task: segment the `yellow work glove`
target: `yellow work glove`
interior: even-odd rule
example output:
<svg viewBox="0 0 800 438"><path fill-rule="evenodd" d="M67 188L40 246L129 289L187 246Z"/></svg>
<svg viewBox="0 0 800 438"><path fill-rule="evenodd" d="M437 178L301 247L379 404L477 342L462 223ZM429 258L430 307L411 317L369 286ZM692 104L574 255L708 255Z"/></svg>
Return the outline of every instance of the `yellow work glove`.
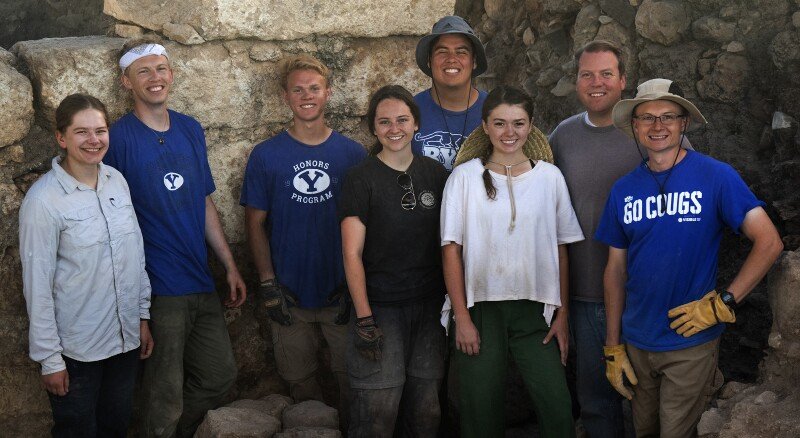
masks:
<svg viewBox="0 0 800 438"><path fill-rule="evenodd" d="M699 300L694 301L671 309L668 313L668 318L677 318L670 324L670 328L676 330L677 333L685 337L689 337L699 332L715 325L721 322L727 322L732 323L736 321L735 314L721 299L718 293L714 289Z"/></svg>
<svg viewBox="0 0 800 438"><path fill-rule="evenodd" d="M638 384L638 380L628 359L624 345L616 345L612 346L604 346L603 349L606 365L606 376L609 381L616 391L631 401L633 395L629 388L624 385L623 376L626 376L632 385Z"/></svg>

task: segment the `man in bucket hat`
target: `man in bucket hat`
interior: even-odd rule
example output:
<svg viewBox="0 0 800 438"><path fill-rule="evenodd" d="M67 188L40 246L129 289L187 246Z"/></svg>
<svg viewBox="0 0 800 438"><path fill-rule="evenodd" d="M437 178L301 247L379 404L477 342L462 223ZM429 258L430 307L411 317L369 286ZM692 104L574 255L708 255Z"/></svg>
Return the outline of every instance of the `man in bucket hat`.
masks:
<svg viewBox="0 0 800 438"><path fill-rule="evenodd" d="M449 172L452 169L456 154L464 140L481 122L481 109L487 94L474 88L473 79L487 70L487 62L483 46L476 34L463 18L456 16L446 16L435 23L430 34L421 38L416 49L416 62L420 69L432 79L432 87L416 95L415 100L420 107L421 117L419 129L413 138L412 147L415 154L428 156L441 162Z"/></svg>
<svg viewBox="0 0 800 438"><path fill-rule="evenodd" d="M717 358L719 338L727 322L735 322L735 308L764 276L782 250L781 239L759 201L732 167L699 153L679 147L689 125L707 123L700 111L682 96L676 84L667 79L654 79L639 85L636 98L619 101L613 109L613 123L647 151L649 159L618 181L612 189L595 237L610 246L605 276L605 301L607 316L607 335L604 350L608 378L614 388L631 401L636 436L688 437L695 434L695 427L718 377ZM717 261L722 232L725 226L753 241L753 247L738 273L729 285L716 285ZM634 387L623 384L624 375Z"/></svg>

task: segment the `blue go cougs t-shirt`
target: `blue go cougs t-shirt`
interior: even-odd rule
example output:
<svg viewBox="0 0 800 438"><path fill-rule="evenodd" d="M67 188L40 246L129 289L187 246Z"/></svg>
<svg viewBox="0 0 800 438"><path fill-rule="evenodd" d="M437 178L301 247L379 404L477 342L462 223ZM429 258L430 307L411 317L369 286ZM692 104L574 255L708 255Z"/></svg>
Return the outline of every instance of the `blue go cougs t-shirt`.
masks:
<svg viewBox="0 0 800 438"><path fill-rule="evenodd" d="M434 102L430 88L417 94L414 98L420 109L419 129L415 134L412 141L412 149L414 154L433 158L439 162L450 172L453 166L457 152L469 134L476 128L481 125L481 114L483 105L487 96L487 92L479 91L477 102L464 111L450 111L442 108Z"/></svg>
<svg viewBox="0 0 800 438"><path fill-rule="evenodd" d="M627 266L626 301L622 319L623 339L638 348L649 351L668 351L688 348L713 340L724 331L724 324L719 324L685 339L669 327L668 310L698 299L715 288L719 247L724 227L728 226L738 234L747 211L765 204L757 200L733 167L696 152L687 151L687 155L674 167L665 187L666 203L663 213L659 209L659 188L643 164L618 181L612 189L595 236L599 240L613 247L627 250ZM669 171L654 173L662 185Z"/></svg>
<svg viewBox="0 0 800 438"><path fill-rule="evenodd" d="M361 161L366 154L365 149L358 143L334 131L325 142L315 146L306 145L296 140L285 131L255 146L248 160L239 204L268 212L267 229L273 266L278 280L296 295L302 308L317 308L327 306L326 299L334 289L344 281L340 226L337 217L337 203L345 175L350 168Z"/></svg>
<svg viewBox="0 0 800 438"><path fill-rule="evenodd" d="M111 126L109 151L104 158L104 163L119 170L128 182L132 201L143 236L147 271L151 282L153 295L181 295L213 292L215 288L208 264L205 236L205 198L214 191L215 187L207 158L206 143L202 127L196 120L186 115L170 110L170 129L158 135L144 124L132 113L128 113ZM163 145L159 143L159 137L164 139Z"/></svg>

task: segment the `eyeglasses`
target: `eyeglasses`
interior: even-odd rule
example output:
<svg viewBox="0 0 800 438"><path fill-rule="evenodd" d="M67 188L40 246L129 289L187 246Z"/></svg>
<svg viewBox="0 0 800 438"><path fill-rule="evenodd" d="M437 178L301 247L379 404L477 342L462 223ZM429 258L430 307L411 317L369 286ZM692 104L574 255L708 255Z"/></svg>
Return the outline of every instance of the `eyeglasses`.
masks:
<svg viewBox="0 0 800 438"><path fill-rule="evenodd" d="M638 116L631 117L637 120L644 126L649 126L655 124L655 120L659 120L663 126L664 125L669 126L674 124L677 120L682 119L687 116L683 114L677 114L667 113L660 116L656 116L649 114Z"/></svg>
<svg viewBox="0 0 800 438"><path fill-rule="evenodd" d="M400 187L405 191L401 199L401 205L404 210L413 210L417 203L416 197L413 190L413 183L411 177L405 172L404 172L397 176L397 182Z"/></svg>

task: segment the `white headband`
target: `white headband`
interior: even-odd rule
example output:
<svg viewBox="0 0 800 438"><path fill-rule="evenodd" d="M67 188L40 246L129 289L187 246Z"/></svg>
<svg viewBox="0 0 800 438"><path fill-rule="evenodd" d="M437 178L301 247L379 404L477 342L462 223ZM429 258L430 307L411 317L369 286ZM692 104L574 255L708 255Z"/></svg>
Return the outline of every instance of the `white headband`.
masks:
<svg viewBox="0 0 800 438"><path fill-rule="evenodd" d="M143 44L132 48L123 55L119 61L119 65L123 73L127 67L140 58L151 55L162 55L168 58L166 50L162 45L149 43L147 44Z"/></svg>

